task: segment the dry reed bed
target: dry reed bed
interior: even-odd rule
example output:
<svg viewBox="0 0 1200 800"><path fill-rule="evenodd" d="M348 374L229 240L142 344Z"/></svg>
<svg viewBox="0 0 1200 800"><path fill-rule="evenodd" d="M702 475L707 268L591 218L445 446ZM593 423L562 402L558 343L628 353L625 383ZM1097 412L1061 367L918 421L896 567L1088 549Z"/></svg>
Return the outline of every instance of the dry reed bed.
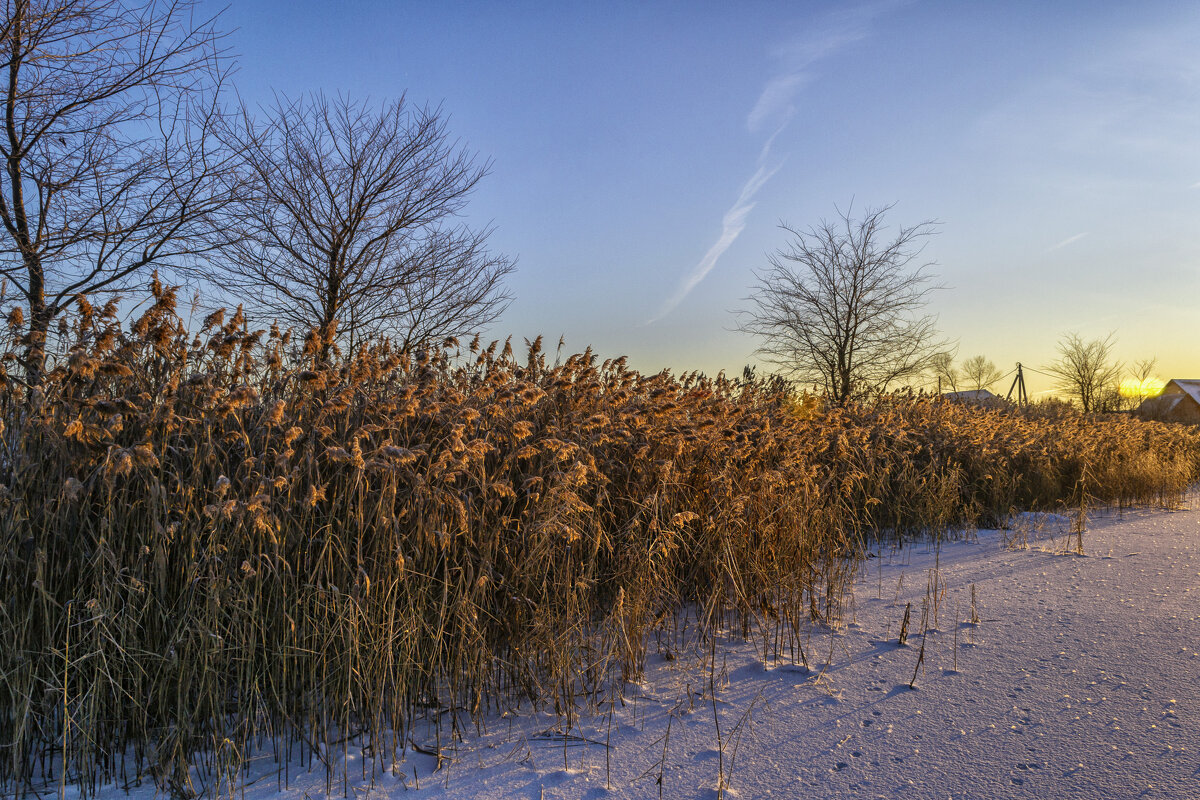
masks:
<svg viewBox="0 0 1200 800"><path fill-rule="evenodd" d="M32 394L12 377L0 389L0 470L0 789L18 793L67 778L89 792L102 783L150 778L179 796L199 790L187 765L197 763L208 792L231 787L246 759L267 754L284 768L317 760L332 781L351 746L367 754L362 769L388 768L422 719L446 736L528 697L569 719L580 705L643 667L646 634L665 625L684 603L700 609L712 631L728 621L781 635L809 621L833 619L869 539L929 535L1002 519L1014 509L1092 500L1107 503L1174 503L1200 473L1200 437L1194 430L1128 420L1085 418L1066 409L984 410L901 395L829 410L770 381L642 374L584 352L552 365L536 342L518 359L507 346L455 345L414 358L381 346L330 367L314 364L318 341L294 342L277 330L249 332L241 315L209 317L196 337L178 320L173 292L156 284L154 306L125 333L110 308L79 307L58 365Z"/></svg>

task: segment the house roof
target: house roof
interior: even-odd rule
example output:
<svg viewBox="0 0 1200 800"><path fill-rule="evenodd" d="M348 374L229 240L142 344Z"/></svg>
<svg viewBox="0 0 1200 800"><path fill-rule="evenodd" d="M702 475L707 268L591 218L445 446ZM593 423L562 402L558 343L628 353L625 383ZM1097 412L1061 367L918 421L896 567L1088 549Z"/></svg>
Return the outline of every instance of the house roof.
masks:
<svg viewBox="0 0 1200 800"><path fill-rule="evenodd" d="M980 389L976 390L968 390L943 393L943 397L950 400L969 401L973 401L977 402L995 399L1000 399L999 396L986 389Z"/></svg>
<svg viewBox="0 0 1200 800"><path fill-rule="evenodd" d="M1200 407L1200 379L1173 379L1168 381L1162 392L1156 396L1145 399L1139 407L1139 411L1155 415L1167 414L1177 409L1188 397L1193 405Z"/></svg>
<svg viewBox="0 0 1200 800"><path fill-rule="evenodd" d="M1173 384L1179 388L1183 393L1191 397L1191 399L1200 405L1200 379L1173 379L1168 382L1166 387L1164 387L1164 391Z"/></svg>

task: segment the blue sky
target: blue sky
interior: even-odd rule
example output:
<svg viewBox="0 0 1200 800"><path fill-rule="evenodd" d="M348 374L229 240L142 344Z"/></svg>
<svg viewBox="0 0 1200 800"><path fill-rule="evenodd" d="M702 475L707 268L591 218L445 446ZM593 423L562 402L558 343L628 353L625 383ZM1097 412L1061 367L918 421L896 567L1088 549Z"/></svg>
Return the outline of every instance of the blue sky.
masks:
<svg viewBox="0 0 1200 800"><path fill-rule="evenodd" d="M472 222L495 224L494 247L520 259L509 286L516 299L491 336L565 338L571 352L591 345L604 357L626 354L639 370L738 370L753 360L754 340L734 331L735 318L768 254L786 244L779 221L805 227L844 208L896 204L888 219L900 225L936 218L941 231L926 250L946 286L930 303L963 358L982 352L1001 366L1046 364L1066 331L1094 337L1116 331L1119 355L1129 361L1157 355L1162 378L1200 376L1200 5L1181 2L562 3L234 1L223 18L240 66L234 82L249 103L314 90L442 105L454 134L494 166L468 209ZM1031 374L1034 391L1049 386Z"/></svg>

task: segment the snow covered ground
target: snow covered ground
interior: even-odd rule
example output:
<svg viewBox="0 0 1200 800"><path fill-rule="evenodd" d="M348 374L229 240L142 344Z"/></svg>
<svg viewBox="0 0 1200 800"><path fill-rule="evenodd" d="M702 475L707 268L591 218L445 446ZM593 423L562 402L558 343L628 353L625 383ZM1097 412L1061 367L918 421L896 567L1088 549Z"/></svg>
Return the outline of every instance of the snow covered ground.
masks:
<svg viewBox="0 0 1200 800"><path fill-rule="evenodd" d="M716 728L707 672L696 655L670 654L652 639L646 679L613 707L585 716L569 732L558 729L555 717L528 713L495 720L457 745L438 771L432 757L411 753L402 777L388 775L364 783L352 759L347 780L333 783L334 796L440 798L667 798L713 798L723 774L728 797L1041 798L1200 798L1200 511L1097 513L1082 538L1086 555L1066 554L1066 518L1023 516L1029 539L1025 550L1006 547L1019 531L984 531L934 552L923 543L869 560L842 629L816 629L801 639L812 670L761 659L753 642L730 641L717 649ZM935 558L939 565L938 630L929 632L913 690L908 687L921 652L921 612ZM325 795L324 772L291 776L289 797ZM276 771L272 768L244 789L248 800L277 796ZM906 605L912 603L908 646L895 645ZM972 585L979 622L970 624Z"/></svg>

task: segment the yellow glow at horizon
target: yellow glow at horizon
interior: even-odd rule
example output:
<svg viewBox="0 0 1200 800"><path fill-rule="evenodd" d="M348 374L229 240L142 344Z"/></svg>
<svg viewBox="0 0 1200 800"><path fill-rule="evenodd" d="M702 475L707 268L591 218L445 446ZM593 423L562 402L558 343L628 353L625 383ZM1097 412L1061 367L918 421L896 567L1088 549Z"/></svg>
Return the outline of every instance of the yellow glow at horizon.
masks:
<svg viewBox="0 0 1200 800"><path fill-rule="evenodd" d="M1154 397L1161 394L1166 382L1158 378L1148 378L1142 381L1127 379L1120 384L1119 391L1120 395L1127 398Z"/></svg>

